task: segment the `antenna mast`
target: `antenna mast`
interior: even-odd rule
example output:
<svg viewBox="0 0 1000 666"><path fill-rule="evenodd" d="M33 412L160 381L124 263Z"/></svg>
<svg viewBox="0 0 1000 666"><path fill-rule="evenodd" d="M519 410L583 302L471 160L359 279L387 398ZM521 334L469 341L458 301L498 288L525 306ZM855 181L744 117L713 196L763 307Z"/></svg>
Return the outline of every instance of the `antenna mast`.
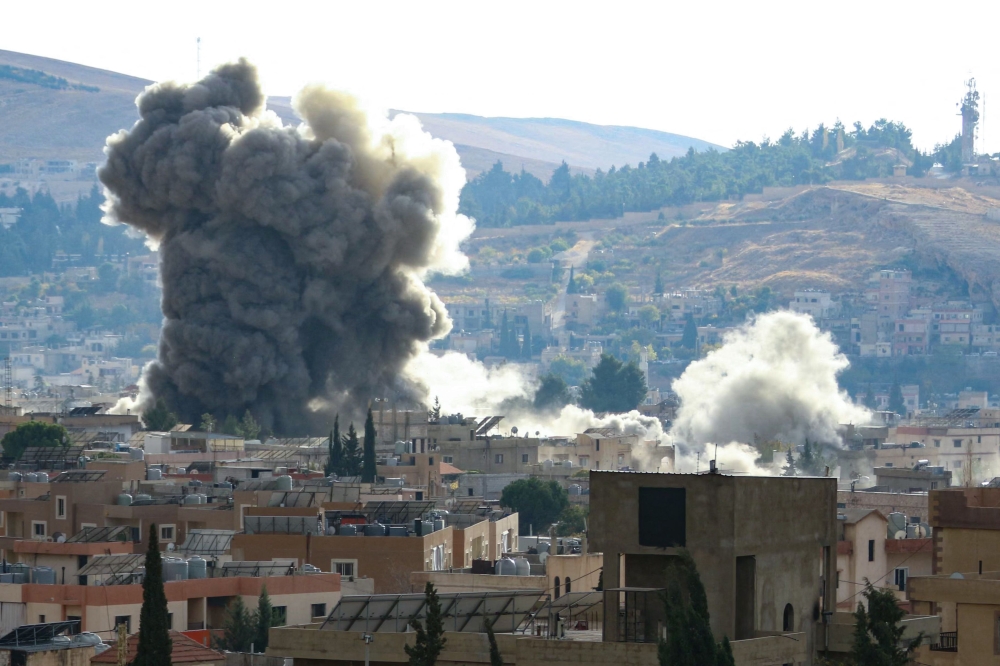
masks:
<svg viewBox="0 0 1000 666"><path fill-rule="evenodd" d="M200 72L200 52L201 38L197 36L196 43L196 79L200 80L201 77Z"/></svg>
<svg viewBox="0 0 1000 666"><path fill-rule="evenodd" d="M12 399L12 368L10 355L4 358L4 372L5 402L4 404L6 413L13 414Z"/></svg>

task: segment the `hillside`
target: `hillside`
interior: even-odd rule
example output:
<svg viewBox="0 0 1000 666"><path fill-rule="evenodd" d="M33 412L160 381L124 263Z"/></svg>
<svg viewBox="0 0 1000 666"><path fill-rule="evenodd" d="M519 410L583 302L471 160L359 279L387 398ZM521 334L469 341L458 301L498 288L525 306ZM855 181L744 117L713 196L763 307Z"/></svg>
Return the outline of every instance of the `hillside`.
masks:
<svg viewBox="0 0 1000 666"><path fill-rule="evenodd" d="M76 64L32 55L0 50L0 65L34 71L65 79L69 87L55 88L0 76L0 164L24 158L100 161L106 136L120 129L130 127L137 119L133 100L151 81ZM654 151L664 158L685 153L691 145L698 151L713 147L706 142L677 135L631 127L605 127L558 119L529 119L487 118L458 114L417 114L432 135L453 141L471 178L500 159L510 170L523 168L545 181L564 159L581 174L644 160ZM268 106L287 122L297 122L288 97L271 97Z"/></svg>

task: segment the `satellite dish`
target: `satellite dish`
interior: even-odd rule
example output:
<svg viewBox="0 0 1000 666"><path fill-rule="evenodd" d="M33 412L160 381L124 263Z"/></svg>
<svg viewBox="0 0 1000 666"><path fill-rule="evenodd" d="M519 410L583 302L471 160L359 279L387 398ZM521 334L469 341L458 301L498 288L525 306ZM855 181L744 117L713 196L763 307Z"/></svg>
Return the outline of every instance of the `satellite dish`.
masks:
<svg viewBox="0 0 1000 666"><path fill-rule="evenodd" d="M906 531L904 530L898 530L900 531L896 531L894 535L894 539L905 539L906 537Z"/></svg>
<svg viewBox="0 0 1000 666"><path fill-rule="evenodd" d="M511 429L511 433L515 436L518 432L518 428L515 426L514 425Z"/></svg>
<svg viewBox="0 0 1000 666"><path fill-rule="evenodd" d="M55 542L59 543L63 543L66 541L66 537L64 533L58 532L57 532L53 534L54 540Z"/></svg>
<svg viewBox="0 0 1000 666"><path fill-rule="evenodd" d="M176 548L175 544L173 543L168 543L166 548L168 552L174 552Z"/></svg>
<svg viewBox="0 0 1000 666"><path fill-rule="evenodd" d="M954 579L964 579L964 577L961 573L957 572L953 573L949 578Z"/></svg>

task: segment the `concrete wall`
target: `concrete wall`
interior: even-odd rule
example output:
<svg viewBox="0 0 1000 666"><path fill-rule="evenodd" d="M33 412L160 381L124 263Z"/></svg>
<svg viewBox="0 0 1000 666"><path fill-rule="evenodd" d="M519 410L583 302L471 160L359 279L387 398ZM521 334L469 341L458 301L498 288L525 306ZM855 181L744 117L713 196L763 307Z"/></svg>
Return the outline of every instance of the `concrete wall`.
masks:
<svg viewBox="0 0 1000 666"><path fill-rule="evenodd" d="M869 492L853 492L840 490L837 494L838 508L862 508L879 510L884 516L894 512L901 512L908 516L917 516L925 523L928 519L928 494L922 494Z"/></svg>
<svg viewBox="0 0 1000 666"><path fill-rule="evenodd" d="M502 540L504 532L508 532L507 541L507 552L514 552L518 550L517 539L518 541L519 518L517 512L501 519L489 523L490 538L489 551L489 559L494 560L499 559L504 552L502 549Z"/></svg>
<svg viewBox="0 0 1000 666"><path fill-rule="evenodd" d="M706 589L713 631L717 638L736 635L736 558L752 556L755 570L752 606L756 609L751 628L756 631L781 631L785 605L791 603L794 616L793 630L807 630L811 649L813 617L824 570L833 571L837 538L835 518L836 479L818 478L740 477L720 475L691 475L591 472L590 548L604 553L605 590L620 576L619 554L624 554L625 586L663 587L667 557L677 554L677 549L639 545L639 488L686 488L686 548L693 555ZM605 607L617 604L617 593L605 592ZM828 605L833 606L833 580L829 575ZM617 628L605 624L606 638L613 638Z"/></svg>
<svg viewBox="0 0 1000 666"><path fill-rule="evenodd" d="M89 666L91 657L95 654L93 647L73 647L75 648L60 649L26 653L25 666ZM3 649L0 653L0 666L9 666L11 662L11 651Z"/></svg>
<svg viewBox="0 0 1000 666"><path fill-rule="evenodd" d="M423 592L427 581L431 582L439 593L520 590L530 590L537 589L540 594L546 590L548 580L546 576L510 576L504 575L438 572L413 572L411 576L411 592Z"/></svg>
<svg viewBox="0 0 1000 666"><path fill-rule="evenodd" d="M594 590L598 585L601 570L603 566L603 555L599 553L592 553L584 555L553 555L548 557L545 562L546 567L547 587L550 592L554 591L556 577L560 583L560 594L565 593L567 577L571 581L570 592L586 592Z"/></svg>
<svg viewBox="0 0 1000 666"><path fill-rule="evenodd" d="M490 524L488 520L483 520L464 529L454 528L453 554L452 556L453 566L457 568L471 568L473 559L488 559L490 555Z"/></svg>
<svg viewBox="0 0 1000 666"><path fill-rule="evenodd" d="M853 610L859 602L864 602L861 592L865 589L864 580L876 581L879 587L884 587L887 580L890 585L893 581L893 576L884 576L887 570L887 556L885 548L887 520L877 513L871 513L856 523L845 525L845 537L844 541L851 544L850 553L839 553L837 560L837 571L839 575L839 584L837 588L837 606L842 609ZM874 561L868 561L869 541L874 543Z"/></svg>

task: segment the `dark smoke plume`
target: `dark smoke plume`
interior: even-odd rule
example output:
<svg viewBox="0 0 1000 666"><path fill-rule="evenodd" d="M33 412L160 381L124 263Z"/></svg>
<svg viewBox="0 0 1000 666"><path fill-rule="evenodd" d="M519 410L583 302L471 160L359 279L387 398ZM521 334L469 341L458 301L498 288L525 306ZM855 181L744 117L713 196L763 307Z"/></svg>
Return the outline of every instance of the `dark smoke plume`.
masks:
<svg viewBox="0 0 1000 666"><path fill-rule="evenodd" d="M205 411L220 417L250 410L264 426L283 433L301 433L323 423L330 408L355 409L397 387L401 369L429 340L446 334L451 325L442 302L421 281L427 271L456 272L466 266L457 244L471 231L471 222L455 213L464 176L452 145L424 135L413 117L376 118L373 126L351 97L317 86L305 88L293 103L304 122L298 128L285 127L266 107L255 68L243 60L220 67L196 84L161 83L150 87L136 100L141 119L130 129L109 137L100 178L107 190L106 221L125 223L147 234L160 250L164 322L157 360L145 369L142 401L161 397L185 421L195 423Z"/></svg>

